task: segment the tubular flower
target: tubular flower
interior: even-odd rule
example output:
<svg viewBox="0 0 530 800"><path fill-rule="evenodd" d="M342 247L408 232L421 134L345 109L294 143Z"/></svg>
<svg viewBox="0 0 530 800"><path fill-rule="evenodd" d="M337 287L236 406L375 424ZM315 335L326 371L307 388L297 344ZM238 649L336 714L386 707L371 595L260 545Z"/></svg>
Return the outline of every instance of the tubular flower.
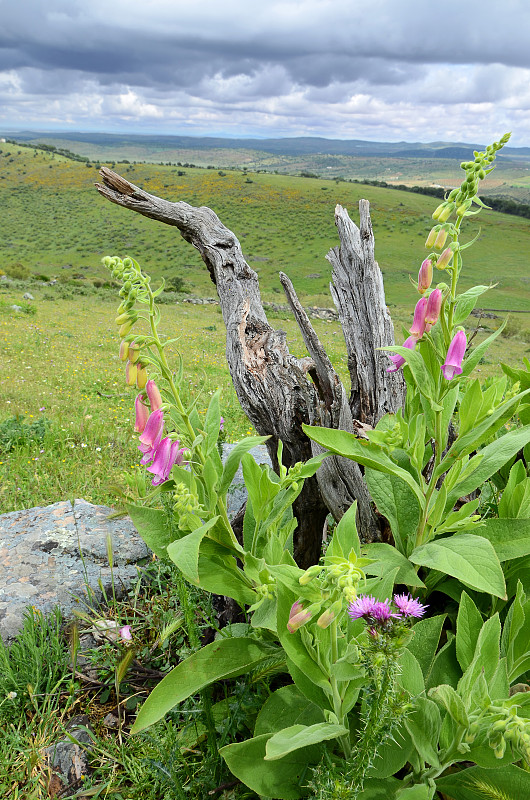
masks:
<svg viewBox="0 0 530 800"><path fill-rule="evenodd" d="M164 423L163 413L162 409L158 409L149 415L147 422L143 431L139 438L140 443L139 448L142 452L146 454L151 450L155 450L161 440Z"/></svg>
<svg viewBox="0 0 530 800"><path fill-rule="evenodd" d="M140 348L139 344L133 341L129 345L129 351L128 355L130 363L135 363L138 361L140 354Z"/></svg>
<svg viewBox="0 0 530 800"><path fill-rule="evenodd" d="M152 413L160 408L162 404L162 400L160 392L158 388L153 380L148 380L145 386L146 391L148 396Z"/></svg>
<svg viewBox="0 0 530 800"><path fill-rule="evenodd" d="M437 260L436 265L438 269L445 269L448 265L453 255L453 250L448 246L441 254Z"/></svg>
<svg viewBox="0 0 530 800"><path fill-rule="evenodd" d="M122 340L120 347L119 356L120 360L125 361L129 360L128 359L129 349L129 344L126 340Z"/></svg>
<svg viewBox="0 0 530 800"><path fill-rule="evenodd" d="M405 360L403 356L396 354L394 355L389 355L390 360L394 363L392 366L387 368L386 372L396 372L405 364ZM412 350L414 350L417 342L417 338L412 335L406 339L402 346Z"/></svg>
<svg viewBox="0 0 530 800"><path fill-rule="evenodd" d="M138 369L136 364L132 363L131 361L127 361L126 368L126 382L128 386L134 386L136 383Z"/></svg>
<svg viewBox="0 0 530 800"><path fill-rule="evenodd" d="M311 619L311 613L304 609L301 602L297 601L291 606L287 628L290 633L294 633L307 622Z"/></svg>
<svg viewBox="0 0 530 800"><path fill-rule="evenodd" d="M420 268L418 276L418 292L423 295L426 290L429 289L432 281L433 273L433 267L432 260L428 258L423 261Z"/></svg>
<svg viewBox="0 0 530 800"><path fill-rule="evenodd" d="M450 343L445 361L441 368L444 376L447 380L451 380L456 375L460 375L462 372L461 364L466 351L467 343L465 332L460 329L455 335Z"/></svg>
<svg viewBox="0 0 530 800"><path fill-rule="evenodd" d="M437 288L430 294L428 298L425 316L425 321L426 325L425 330L429 331L432 325L436 324L438 320L441 308L442 300L442 294L441 290Z"/></svg>
<svg viewBox="0 0 530 800"><path fill-rule="evenodd" d="M185 450L179 448L179 441L172 441L168 436L160 441L156 449L153 462L151 466L147 467L148 471L152 472L155 476L152 481L152 485L155 486L167 481L172 468L175 464L181 465Z"/></svg>
<svg viewBox="0 0 530 800"><path fill-rule="evenodd" d="M143 433L149 416L149 412L148 407L144 404L145 396L146 395L140 394L136 396L135 405L135 424L134 431L138 433Z"/></svg>
<svg viewBox="0 0 530 800"><path fill-rule="evenodd" d="M137 376L136 381L137 388L141 390L145 388L147 382L148 376L146 367L140 362L138 362Z"/></svg>
<svg viewBox="0 0 530 800"><path fill-rule="evenodd" d="M445 228L441 228L437 235L436 239L434 243L434 248L441 250L444 246L449 232Z"/></svg>
<svg viewBox="0 0 530 800"><path fill-rule="evenodd" d="M432 228L427 238L425 243L425 247L428 249L432 248L436 239L439 230L439 226L434 226L436 227Z"/></svg>
<svg viewBox="0 0 530 800"><path fill-rule="evenodd" d="M425 331L426 321L425 316L428 302L427 298L422 297L417 303L415 308L412 326L411 325L410 331L411 335L417 339L420 339Z"/></svg>

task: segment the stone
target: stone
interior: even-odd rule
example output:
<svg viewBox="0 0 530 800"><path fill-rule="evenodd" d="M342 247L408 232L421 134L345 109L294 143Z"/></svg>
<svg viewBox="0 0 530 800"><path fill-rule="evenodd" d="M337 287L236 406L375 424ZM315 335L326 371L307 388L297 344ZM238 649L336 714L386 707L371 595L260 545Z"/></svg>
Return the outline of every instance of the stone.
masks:
<svg viewBox="0 0 530 800"><path fill-rule="evenodd" d="M81 788L85 779L90 773L88 754L91 748L92 738L89 731L93 732L87 715L79 715L69 720L65 729L76 739L76 743L66 738L44 748L44 755L50 770L47 793L50 798L57 798L69 796ZM82 795L76 794L80 799Z"/></svg>
<svg viewBox="0 0 530 800"><path fill-rule="evenodd" d="M25 292L27 293L24 293L23 298L25 300L30 300L30 301L35 299L33 295L29 292Z"/></svg>
<svg viewBox="0 0 530 800"><path fill-rule="evenodd" d="M57 605L66 619L73 617L75 609L97 605L102 597L99 580L107 594L112 593L112 580L118 597L138 576L137 564L149 559L152 555L128 517L113 517L113 509L77 499L73 502L62 501L47 507L38 507L0 515L0 636L7 642L13 639L22 627L28 606L43 614L51 613ZM247 500L241 465L235 476L227 498L228 515L233 518ZM266 446L257 446L250 451L258 463L272 465ZM83 642L78 657L82 666L85 660L81 652L91 647L90 642ZM223 461L236 445L224 443ZM99 631L91 630L85 634L97 643ZM112 549L113 569L109 567L108 552L109 543Z"/></svg>
<svg viewBox="0 0 530 800"><path fill-rule="evenodd" d="M12 304L10 307L10 309L18 312L22 311L22 307L16 304Z"/></svg>

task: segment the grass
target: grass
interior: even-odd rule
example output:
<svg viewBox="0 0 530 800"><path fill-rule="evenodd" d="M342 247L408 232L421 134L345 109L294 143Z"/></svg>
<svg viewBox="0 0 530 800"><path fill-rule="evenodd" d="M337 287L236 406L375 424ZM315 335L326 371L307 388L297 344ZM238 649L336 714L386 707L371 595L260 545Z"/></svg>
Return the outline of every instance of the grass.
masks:
<svg viewBox="0 0 530 800"><path fill-rule="evenodd" d="M273 301L283 297L277 275L281 269L290 276L304 303L328 307L330 267L324 256L337 242L333 211L337 202L347 207L355 220L360 197L370 199L376 242L376 255L384 275L388 303L399 306L409 302L408 277L414 277L425 253L423 243L431 224L430 215L437 201L431 198L393 190L334 181L259 173L248 175L239 170L185 169L159 164L118 165L124 176L153 194L198 205L209 205L238 237L251 266L258 272L264 299ZM3 211L3 236L0 245L0 268L7 271L17 261L46 277L81 275L87 284L106 277L99 262L103 254L130 254L148 266L154 277L181 277L194 294L212 296L216 292L197 253L170 227L115 206L99 197L92 185L99 178L96 168L52 154L0 143L0 199ZM528 310L530 296L525 256L530 228L530 220L486 211L479 220L484 229L476 245L466 253L466 267L462 281L463 289L478 283L497 283L484 304L497 309ZM470 240L480 227L474 219L468 226Z"/></svg>
<svg viewBox="0 0 530 800"><path fill-rule="evenodd" d="M0 302L6 310L0 322L0 344L3 368L0 378L0 512L6 512L80 497L92 503L111 505L116 502L116 486L125 486L124 474L130 474L139 463L139 453L133 431L135 392L125 386L123 364L118 357L119 340L114 322L118 297L113 291L81 288L86 294L75 294L76 286L33 284L0 284ZM222 405L227 441L235 441L253 431L234 394L225 357L225 332L219 307L179 303L162 306L163 320L162 331L172 337L177 330L180 336L178 347L185 359L184 390L191 396L200 393L199 410L204 412L214 389L223 387ZM513 314L504 337L499 337L476 372L483 378L499 373L499 360L518 365L529 349L530 328L523 315ZM344 341L338 323L314 320L315 329L348 388ZM272 313L271 324L286 331L289 349L300 358L307 353L293 318ZM410 324L410 309L393 308L397 340ZM33 315L11 310L28 288L34 296ZM495 329L501 320L486 320L481 323ZM415 293L410 289L411 305Z"/></svg>
<svg viewBox="0 0 530 800"><path fill-rule="evenodd" d="M207 746L207 724L200 698L189 699L146 733L130 738L129 731L137 704L157 681L195 648L186 632L193 627L201 635L215 633L209 596L194 588L184 588L175 568L157 561L142 569L137 582L123 599L79 613L76 622L66 625L59 611L47 617L29 608L22 631L9 648L0 643L0 727L3 736L0 751L0 797L12 800L43 800L49 796L50 767L44 751L67 737L69 719L83 715L84 743L92 773L70 790L91 797L111 797L115 800L203 800L207 792L232 779L218 753ZM230 706L223 693L213 697L212 720L214 737L227 743L249 733L249 727L268 693L265 684L253 684L250 679L239 679L226 686L239 699ZM229 793L215 792L216 797L243 799L256 797L241 785ZM123 642L115 631L126 623L131 626L132 644ZM183 624L182 604L186 601L194 616ZM119 722L115 728L104 721L110 712Z"/></svg>

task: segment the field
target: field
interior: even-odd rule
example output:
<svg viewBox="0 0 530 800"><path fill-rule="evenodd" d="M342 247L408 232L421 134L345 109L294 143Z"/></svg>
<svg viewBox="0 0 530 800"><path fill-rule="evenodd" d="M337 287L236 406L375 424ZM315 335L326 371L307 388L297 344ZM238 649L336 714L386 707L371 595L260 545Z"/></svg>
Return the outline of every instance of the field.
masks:
<svg viewBox="0 0 530 800"><path fill-rule="evenodd" d="M138 452L131 431L133 392L126 390L117 353L118 339L113 320L117 303L116 291L100 286L109 278L100 262L104 254L131 254L156 278L181 277L192 294L216 296L208 274L197 253L170 228L116 207L101 199L93 187L97 174L94 168L58 156L0 144L0 198L3 210L3 236L0 245L0 268L8 272L20 264L29 276L26 282L0 283L2 373L0 377L0 511L7 511L79 496L97 503L113 503L122 472L138 464ZM216 170L184 169L143 164L118 166L130 180L156 194L213 207L225 223L237 233L251 265L258 271L264 299L282 303L277 272L282 268L292 279L305 305L331 306L328 285L330 270L324 254L338 242L332 215L335 203L341 202L354 213L360 195L370 198L376 239L376 249L399 341L417 297L409 278L414 278L425 251L423 245L434 203L429 198L383 189L309 179ZM201 410L206 407L209 393L219 386L224 388L223 407L228 439L234 441L250 430L230 384L224 354L224 326L217 306L164 305L164 332L170 337L178 329L189 389L202 388ZM498 282L483 304L490 308L528 311L530 296L526 256L530 221L486 211L479 243L469 251L464 284ZM517 364L528 350L529 324L527 314L512 314L507 336L497 341L487 363L480 366L482 377L498 369L499 359ZM345 357L339 325L315 320L315 326L339 371L345 376ZM306 353L293 319L272 313L272 324L287 330L290 347L300 357ZM6 446L14 437L12 418L22 416L17 447ZM41 418L48 421L41 438L27 427ZM29 290L35 299L26 304L21 298ZM11 310L16 303L30 314ZM496 328L500 319L482 322ZM58 276L56 285L44 279Z"/></svg>

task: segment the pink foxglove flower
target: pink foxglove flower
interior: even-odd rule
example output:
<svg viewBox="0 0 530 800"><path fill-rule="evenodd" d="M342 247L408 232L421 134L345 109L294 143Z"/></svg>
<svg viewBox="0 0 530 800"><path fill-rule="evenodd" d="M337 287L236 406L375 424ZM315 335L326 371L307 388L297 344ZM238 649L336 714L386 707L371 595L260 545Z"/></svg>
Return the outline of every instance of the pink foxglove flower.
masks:
<svg viewBox="0 0 530 800"><path fill-rule="evenodd" d="M386 372L396 372L405 364L405 360L403 356L396 354L394 355L390 355L388 356L393 363L392 366L387 368ZM417 342L417 338L411 335L408 339L406 339L402 346L412 350L414 350Z"/></svg>
<svg viewBox="0 0 530 800"><path fill-rule="evenodd" d="M302 604L298 601L292 605L287 624L287 628L290 633L294 633L307 622L311 619L311 613L303 608Z"/></svg>
<svg viewBox="0 0 530 800"><path fill-rule="evenodd" d="M159 442L154 454L154 461L147 469L155 475L152 481L153 486L159 485L167 480L172 468L176 464L181 465L185 451L179 447L179 441L173 441L166 437Z"/></svg>
<svg viewBox="0 0 530 800"><path fill-rule="evenodd" d="M147 423L149 415L149 408L144 404L145 396L141 393L137 395L135 402L135 424L134 431L138 433L143 433Z"/></svg>
<svg viewBox="0 0 530 800"><path fill-rule="evenodd" d="M462 330L457 332L450 343L445 361L441 368L444 376L447 380L453 379L455 375L460 375L462 372L462 363L467 345L466 334Z"/></svg>
<svg viewBox="0 0 530 800"><path fill-rule="evenodd" d="M139 438L140 443L139 448L144 455L141 463L148 463L154 456L156 449L161 441L164 423L163 413L162 409L158 409L152 412L148 418L147 422L143 431Z"/></svg>
<svg viewBox="0 0 530 800"><path fill-rule="evenodd" d="M160 392L158 388L153 380L148 380L145 387L149 400L152 412L156 411L161 407L162 403L162 398Z"/></svg>
<svg viewBox="0 0 530 800"><path fill-rule="evenodd" d="M432 282L433 272L433 267L432 260L428 258L423 261L420 268L418 276L418 292L423 295L426 290L429 289Z"/></svg>
<svg viewBox="0 0 530 800"><path fill-rule="evenodd" d="M393 601L395 605L404 617L413 617L418 618L422 617L426 610L427 606L422 604L417 600L406 594L402 594L400 595L394 595Z"/></svg>
<svg viewBox="0 0 530 800"><path fill-rule="evenodd" d="M437 268L442 269L446 268L450 262L453 256L453 252L451 248L447 247L441 254L438 259L436 263Z"/></svg>
<svg viewBox="0 0 530 800"><path fill-rule="evenodd" d="M440 289L435 289L429 296L428 298L425 316L426 327L426 331L430 330L431 326L435 324L438 320L441 308L442 300L442 293Z"/></svg>
<svg viewBox="0 0 530 800"><path fill-rule="evenodd" d="M411 335L417 339L420 339L425 331L425 327L426 323L425 318L428 300L423 296L417 303L415 308L412 326L411 325L410 331Z"/></svg>

